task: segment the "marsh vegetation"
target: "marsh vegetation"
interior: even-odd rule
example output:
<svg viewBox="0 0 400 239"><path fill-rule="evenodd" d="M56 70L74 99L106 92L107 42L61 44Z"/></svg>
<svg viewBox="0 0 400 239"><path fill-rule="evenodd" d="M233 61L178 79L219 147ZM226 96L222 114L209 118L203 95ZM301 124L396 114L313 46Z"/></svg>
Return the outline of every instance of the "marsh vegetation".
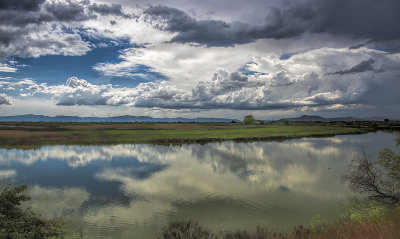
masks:
<svg viewBox="0 0 400 239"><path fill-rule="evenodd" d="M4 123L0 128L0 147L7 148L33 148L45 145L100 145L136 143L166 144L197 143L203 143L228 140L244 141L265 140L280 140L303 137L320 137L347 134L357 134L375 130L367 125L357 125L357 126L342 124L316 123L294 123L288 124L280 122L275 122L259 124L223 123L40 123L24 122L14 123Z"/></svg>

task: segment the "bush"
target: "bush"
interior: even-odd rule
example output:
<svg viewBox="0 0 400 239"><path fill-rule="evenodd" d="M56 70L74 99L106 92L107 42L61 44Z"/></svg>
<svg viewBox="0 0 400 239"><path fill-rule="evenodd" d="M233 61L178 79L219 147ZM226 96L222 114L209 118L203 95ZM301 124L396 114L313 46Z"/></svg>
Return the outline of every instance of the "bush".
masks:
<svg viewBox="0 0 400 239"><path fill-rule="evenodd" d="M25 185L21 185L16 187L6 186L2 191L0 195L0 238L11 239L24 239L33 238L37 239L46 238L63 238L66 234L65 225L62 219L59 218L55 219L45 219L40 217L29 210L22 210L20 207L22 202L29 200L31 198L21 193L28 187Z"/></svg>

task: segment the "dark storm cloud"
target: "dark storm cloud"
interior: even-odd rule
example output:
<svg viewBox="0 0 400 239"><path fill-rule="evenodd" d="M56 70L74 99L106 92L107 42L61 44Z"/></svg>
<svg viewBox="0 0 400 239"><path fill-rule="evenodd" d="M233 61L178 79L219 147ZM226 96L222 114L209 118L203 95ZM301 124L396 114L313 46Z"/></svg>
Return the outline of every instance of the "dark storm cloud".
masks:
<svg viewBox="0 0 400 239"><path fill-rule="evenodd" d="M35 11L39 9L41 4L44 3L45 0L0 0L0 10L18 10L31 11Z"/></svg>
<svg viewBox="0 0 400 239"><path fill-rule="evenodd" d="M22 0L8 1L0 0L0 25L23 26L30 24L38 24L46 22L69 22L74 21L78 22L96 18L95 12L101 15L112 15L126 17L132 17L132 16L123 12L121 4L98 4L94 3L92 4L88 1L77 2L67 1L63 3L61 2L45 2L45 0L35 0L31 1L27 0Z"/></svg>
<svg viewBox="0 0 400 239"><path fill-rule="evenodd" d="M104 4L97 4L95 3L89 6L89 11L92 11L98 13L102 15L111 15L120 16L128 18L131 17L130 15L126 14L124 14L122 10L122 6L119 4L110 4L112 5Z"/></svg>
<svg viewBox="0 0 400 239"><path fill-rule="evenodd" d="M338 74L342 75L346 74L359 73L363 72L370 71L374 70L373 65L374 62L376 62L372 59L368 59L370 60L363 61L355 66L349 69L350 70L339 71L331 74L334 75Z"/></svg>
<svg viewBox="0 0 400 239"><path fill-rule="evenodd" d="M22 1L18 0L14 2L9 0L13 4L6 4L0 5L0 18L1 22L0 25L4 25L16 27L23 27L30 24L38 24L55 21L61 22L80 21L84 21L90 19L96 18L96 15L88 13L85 9L85 5L71 2L61 3L46 3L43 1L32 1L32 4L28 1Z"/></svg>
<svg viewBox="0 0 400 239"><path fill-rule="evenodd" d="M251 25L239 22L227 23L223 21L211 20L197 20L178 9L165 6L152 6L144 11L150 22L154 23L155 27L178 34L170 41L184 43L196 43L211 46L231 46L237 44L249 43L262 38L282 39L294 37L306 32L327 33L362 39L369 39L375 41L391 40L400 38L400 28L396 26L400 19L400 0L384 0L380 1L372 0L309 0L301 2L288 0L284 6L271 8L269 12L265 13L266 17L265 23L260 25Z"/></svg>
<svg viewBox="0 0 400 239"><path fill-rule="evenodd" d="M229 24L222 21L210 20L206 20L198 21L178 9L165 6L155 6L147 9L144 13L149 17L148 21L154 21L156 28L172 32L177 32L178 34L172 38L171 42L190 43L197 43L212 46L223 46L247 43L253 41L248 32L249 25L237 22Z"/></svg>
<svg viewBox="0 0 400 239"><path fill-rule="evenodd" d="M54 16L54 20L63 21L84 21L90 19L96 18L96 15L86 13L83 5L71 2L66 2L68 3L48 3L44 6L48 13L50 13Z"/></svg>

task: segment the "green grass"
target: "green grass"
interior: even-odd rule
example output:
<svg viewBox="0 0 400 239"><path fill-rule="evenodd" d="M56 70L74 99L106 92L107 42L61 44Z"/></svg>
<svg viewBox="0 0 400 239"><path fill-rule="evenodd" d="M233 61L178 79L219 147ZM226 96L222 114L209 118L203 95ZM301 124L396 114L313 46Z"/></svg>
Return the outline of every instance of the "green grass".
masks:
<svg viewBox="0 0 400 239"><path fill-rule="evenodd" d="M70 144L79 145L102 145L128 143L147 143L160 144L201 143L228 140L246 141L263 140L282 140L291 138L306 137L315 137L330 136L342 134L355 134L369 132L371 128L358 128L321 125L292 125L288 126L278 125L272 125L262 126L258 125L226 124L169 124L165 125L157 124L141 124L123 125L119 124L118 127L102 127L97 125L87 124L79 127L73 126L64 126L60 127L52 126L54 130L50 130L47 126L42 131L40 125L0 129L0 147L11 148L23 148L36 147L44 145Z"/></svg>

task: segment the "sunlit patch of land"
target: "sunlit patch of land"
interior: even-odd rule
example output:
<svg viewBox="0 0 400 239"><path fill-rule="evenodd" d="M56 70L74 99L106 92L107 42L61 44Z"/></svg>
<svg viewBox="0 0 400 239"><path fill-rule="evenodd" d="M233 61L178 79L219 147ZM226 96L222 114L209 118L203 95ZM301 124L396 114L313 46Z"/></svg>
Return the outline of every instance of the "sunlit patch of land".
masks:
<svg viewBox="0 0 400 239"><path fill-rule="evenodd" d="M261 124L223 123L62 123L58 122L51 123L43 122L39 123L29 122L7 122L0 125L0 147L7 148L33 148L45 145L95 145L128 144L138 143L163 144L202 143L229 140L244 141L267 140L283 140L292 138L309 137L316 137L331 136L345 134L354 134L365 133L375 129L369 125L357 125L341 123L308 123L280 122Z"/></svg>

